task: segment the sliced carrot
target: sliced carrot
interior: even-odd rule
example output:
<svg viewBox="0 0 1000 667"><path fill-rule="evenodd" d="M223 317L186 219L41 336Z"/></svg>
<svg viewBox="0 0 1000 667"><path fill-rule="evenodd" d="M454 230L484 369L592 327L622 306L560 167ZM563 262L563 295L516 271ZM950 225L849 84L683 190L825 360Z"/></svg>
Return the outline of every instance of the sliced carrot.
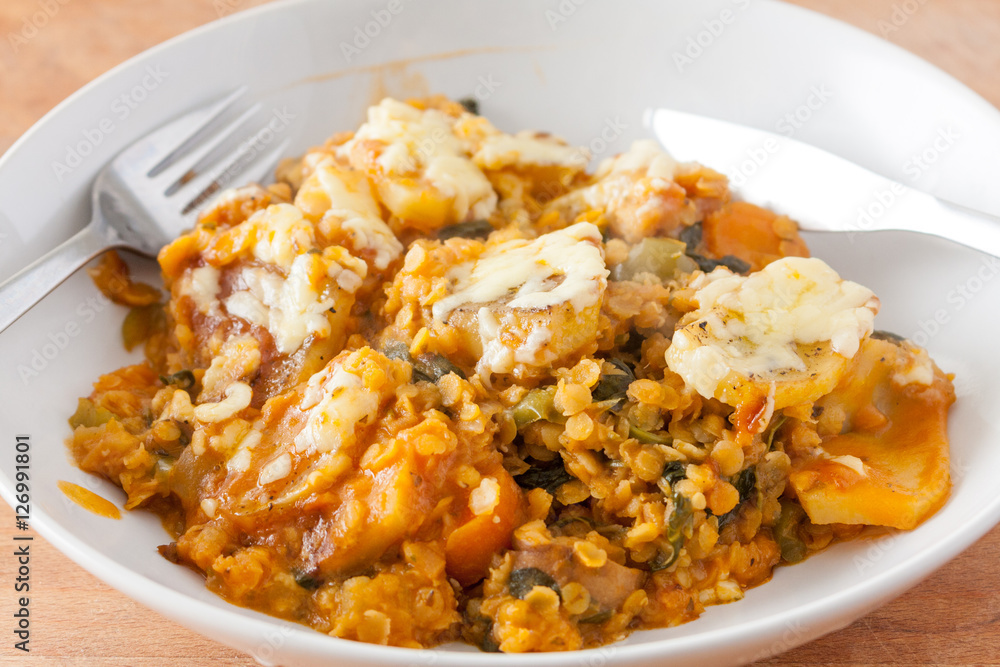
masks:
<svg viewBox="0 0 1000 667"><path fill-rule="evenodd" d="M465 586L469 586L479 581L487 574L492 556L496 553L509 547L520 506L521 491L510 475L502 467L490 474L499 483L499 499L492 512L475 516L469 511L469 519L448 535L445 548L447 574Z"/></svg>
<svg viewBox="0 0 1000 667"><path fill-rule="evenodd" d="M734 202L707 216L703 223L703 243L708 254L714 257L733 255L750 263L753 270L759 270L771 262L786 256L809 257L808 249L798 233L796 224L786 217L777 215L769 210L744 202Z"/></svg>

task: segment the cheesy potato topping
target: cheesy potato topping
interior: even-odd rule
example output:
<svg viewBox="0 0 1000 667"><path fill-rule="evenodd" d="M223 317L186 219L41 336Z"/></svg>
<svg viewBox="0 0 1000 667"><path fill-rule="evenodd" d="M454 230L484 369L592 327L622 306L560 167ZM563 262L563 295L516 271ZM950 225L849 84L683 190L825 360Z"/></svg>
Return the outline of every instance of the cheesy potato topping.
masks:
<svg viewBox="0 0 1000 667"><path fill-rule="evenodd" d="M780 259L745 277L721 267L690 282L698 308L687 315L675 331L666 356L668 366L704 397L717 398L735 407L753 390L770 395L776 408L816 400L834 387L848 361L856 355L861 341L871 333L879 302L869 289L841 278L820 259L791 257ZM809 388L793 392L790 385L802 382Z"/></svg>
<svg viewBox="0 0 1000 667"><path fill-rule="evenodd" d="M110 253L92 273L108 296L131 308L122 327L125 346L144 345L147 361L102 375L71 418L70 450L81 468L112 480L127 493L126 508L157 512L168 531L159 555L203 573L208 587L232 603L298 622L337 638L416 648L463 640L489 652L569 651L618 641L634 630L671 626L694 619L709 605L736 601L774 572L870 525L912 530L945 503L949 492L947 414L954 397L951 381L917 345L875 328L879 298L810 255L793 220L732 197L725 177L700 164L679 162L648 139L588 170L588 152L545 132L505 132L455 102L435 97L408 101L386 99L369 109L365 123L281 164L272 186L250 185L221 194L192 228L158 255L168 296L129 280L126 265Z"/></svg>

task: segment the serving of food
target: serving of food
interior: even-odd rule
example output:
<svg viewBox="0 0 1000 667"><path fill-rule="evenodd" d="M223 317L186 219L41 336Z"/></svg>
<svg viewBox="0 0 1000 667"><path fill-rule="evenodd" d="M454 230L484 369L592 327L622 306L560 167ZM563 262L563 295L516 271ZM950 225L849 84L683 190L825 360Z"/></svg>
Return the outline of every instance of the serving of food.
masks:
<svg viewBox="0 0 1000 667"><path fill-rule="evenodd" d="M227 190L158 258L169 297L129 278L126 265L110 253L91 274L107 296L132 308L122 327L126 346L144 345L147 361L103 374L72 416L71 452L81 469L107 477L127 493L126 508L155 511L170 534L159 554L204 574L208 588L235 604L307 625L332 636L395 646L428 647L459 639L491 652L569 651L618 641L634 630L672 626L697 618L707 606L738 600L775 571L873 525L912 530L944 504L950 490L947 414L955 396L951 381L918 345L874 328L878 297L810 255L793 220L732 197L725 177L697 163L679 163L649 140L588 170L588 153L544 132L503 133L469 105L433 97L403 102L388 98L368 110L366 123L278 166L275 184Z"/></svg>

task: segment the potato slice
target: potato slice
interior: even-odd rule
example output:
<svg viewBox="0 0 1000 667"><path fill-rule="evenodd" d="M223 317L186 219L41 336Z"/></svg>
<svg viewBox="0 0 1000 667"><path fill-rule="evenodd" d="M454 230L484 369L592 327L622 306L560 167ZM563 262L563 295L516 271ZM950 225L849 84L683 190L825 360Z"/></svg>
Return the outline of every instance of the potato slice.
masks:
<svg viewBox="0 0 1000 667"><path fill-rule="evenodd" d="M696 277L692 283L698 308L682 319L665 354L668 365L702 396L719 400L747 412L764 416L776 409L814 401L835 387L862 340L870 332L879 301L869 289L841 278L820 259L789 257L774 262L762 270L743 277L723 268ZM766 425L767 418L755 420L758 426Z"/></svg>
<svg viewBox="0 0 1000 667"><path fill-rule="evenodd" d="M467 136L466 126L482 124L478 118L466 113L455 116L433 108L422 109L410 104L388 98L369 108L367 122L360 127L353 138L337 150L340 157L349 159L352 167L366 174L374 185L381 201L396 218L392 221L396 233L412 228L424 233L433 232L445 225L466 220L488 218L497 208L497 196L486 176L470 159L475 147L474 137Z"/></svg>
<svg viewBox="0 0 1000 667"><path fill-rule="evenodd" d="M595 339L601 302L607 283L608 271L605 266L599 229L591 223L578 223L531 240L519 239L486 245L476 258L449 269L447 273L447 292L432 305L435 332L446 327L463 341L464 361L477 363L477 369L482 375L511 373L516 377L525 377L587 351L586 345Z"/></svg>
<svg viewBox="0 0 1000 667"><path fill-rule="evenodd" d="M908 343L898 345L882 340L866 339L849 372L834 392L817 402L818 407L845 415L841 433L824 437L821 447L805 451L790 450L794 466L789 481L813 524L833 523L879 525L911 530L938 509L946 499L950 488L947 413L955 395L950 381L927 357L925 352Z"/></svg>
<svg viewBox="0 0 1000 667"><path fill-rule="evenodd" d="M339 573L352 572L376 560L390 547L399 543L419 526L421 518L428 509L425 497L417 493L414 482L413 464L409 456L404 456L390 466L375 473L373 478L356 477L341 490L341 502L329 516L321 519L314 530L306 534L303 544L303 559L308 569L315 567L325 573Z"/></svg>

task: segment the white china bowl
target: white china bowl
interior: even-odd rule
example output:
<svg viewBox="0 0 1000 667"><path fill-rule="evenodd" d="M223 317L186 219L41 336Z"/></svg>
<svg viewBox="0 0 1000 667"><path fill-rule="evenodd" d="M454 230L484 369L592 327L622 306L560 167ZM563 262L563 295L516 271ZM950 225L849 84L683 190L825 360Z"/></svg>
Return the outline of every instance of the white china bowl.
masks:
<svg viewBox="0 0 1000 667"><path fill-rule="evenodd" d="M0 162L0 279L5 278L81 227L88 218L90 184L100 167L124 146L179 113L247 83L251 96L292 119L282 132L295 154L338 130L357 127L367 106L385 94L411 96L440 91L453 97L478 96L484 113L503 129L546 128L605 157L650 134L641 121L647 108L667 107L709 115L774 131L793 126L795 138L830 150L883 174L972 206L1000 213L1000 200L980 175L1000 168L1000 113L933 67L885 43L815 14L766 0L608 2L573 0L483 2L388 0L350 2L306 1L273 4L203 27L134 58L73 95L28 132ZM228 604L205 590L201 577L158 556L155 547L169 540L155 515L134 511L116 522L96 516L67 501L55 483L72 480L120 502L119 490L74 468L65 450L66 418L100 373L141 359L118 344L123 309L102 302L85 273L79 272L0 337L0 367L5 368L0 416L5 453L0 459L0 489L13 506L14 435L31 434L32 526L76 562L124 593L195 631L249 652L262 663L292 665L570 665L737 664L780 652L837 629L913 585L976 540L1000 520L1000 448L991 408L1000 403L1000 358L993 345L1000 288L996 265L981 255L930 239L872 235L856 239L810 238L814 250L845 276L875 288L885 306L876 326L921 338L944 369L955 373L959 399L952 413L954 492L944 509L913 532L837 545L797 566L777 569L773 579L734 604L710 608L700 619L681 627L636 633L623 642L597 650L563 654L515 656L481 654L464 645L420 652L344 641ZM914 178L912 157L932 148L938 134L951 128L960 137Z"/></svg>

